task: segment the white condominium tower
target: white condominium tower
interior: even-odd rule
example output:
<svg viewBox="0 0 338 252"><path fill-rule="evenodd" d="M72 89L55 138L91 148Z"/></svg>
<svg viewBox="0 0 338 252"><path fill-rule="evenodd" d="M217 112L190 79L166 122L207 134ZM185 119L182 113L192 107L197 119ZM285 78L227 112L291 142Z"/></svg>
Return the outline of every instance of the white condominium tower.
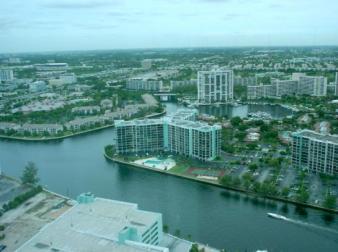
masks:
<svg viewBox="0 0 338 252"><path fill-rule="evenodd" d="M221 102L227 102L233 100L233 70L227 70L217 69L219 70L203 71L198 71L198 99L199 103L204 104L209 104Z"/></svg>
<svg viewBox="0 0 338 252"><path fill-rule="evenodd" d="M318 133L313 131L307 130L301 130L303 131L294 132L292 135L292 163L295 167L304 168L317 173L323 173L331 175L338 175L338 136L334 135L326 135Z"/></svg>
<svg viewBox="0 0 338 252"><path fill-rule="evenodd" d="M326 78L322 76L303 76L299 78L298 90L297 94L304 94L314 96L326 96L327 92L327 78Z"/></svg>
<svg viewBox="0 0 338 252"><path fill-rule="evenodd" d="M168 152L199 159L205 161L212 160L219 156L221 143L221 125L209 125L203 122L195 121L197 110L186 110L178 110L176 114L157 119L134 120L130 121L118 120L113 121L115 124L114 137L116 141L116 150L118 154L139 153Z"/></svg>

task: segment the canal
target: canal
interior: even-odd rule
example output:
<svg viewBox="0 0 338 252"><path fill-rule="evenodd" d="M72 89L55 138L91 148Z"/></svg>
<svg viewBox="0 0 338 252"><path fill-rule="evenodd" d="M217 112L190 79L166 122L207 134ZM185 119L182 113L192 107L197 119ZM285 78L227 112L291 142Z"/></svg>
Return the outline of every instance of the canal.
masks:
<svg viewBox="0 0 338 252"><path fill-rule="evenodd" d="M42 185L53 191L73 197L82 192L91 191L97 196L138 203L141 209L161 212L163 216L163 222L167 224L171 233L175 233L179 230L180 235L185 238L189 236L194 240L219 248L224 248L230 251L254 251L258 249L266 249L270 251L338 251L338 225L337 216L332 216L313 209L299 209L292 205L273 201L263 201L241 194L183 179L127 166L123 166L107 161L103 156L103 147L112 142L112 129L106 129L101 131L56 142L37 143L21 142L5 140L0 140L0 164L3 172L11 176L20 177L24 166L29 161L35 162L38 167ZM281 213L290 219L286 221L278 220L267 217L268 212ZM171 111L177 109L175 105L169 104L167 110Z"/></svg>

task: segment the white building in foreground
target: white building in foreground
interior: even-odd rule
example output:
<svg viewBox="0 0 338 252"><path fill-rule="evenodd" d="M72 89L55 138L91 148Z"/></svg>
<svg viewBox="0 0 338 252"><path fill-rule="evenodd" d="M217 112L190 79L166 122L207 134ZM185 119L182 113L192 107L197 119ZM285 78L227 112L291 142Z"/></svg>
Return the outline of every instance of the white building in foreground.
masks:
<svg viewBox="0 0 338 252"><path fill-rule="evenodd" d="M234 78L232 70L227 70L217 69L219 70L203 71L199 71L197 80L198 92L198 99L199 103L203 104L207 104L228 102L233 100L233 86Z"/></svg>
<svg viewBox="0 0 338 252"><path fill-rule="evenodd" d="M89 193L79 195L77 203L54 221L43 228L33 237L16 250L19 252L76 251L89 252L93 251L98 252L141 252L145 251L152 252L169 252L168 248L159 246L163 236L162 225L162 214L139 210L137 204L128 203L100 198L96 198Z"/></svg>

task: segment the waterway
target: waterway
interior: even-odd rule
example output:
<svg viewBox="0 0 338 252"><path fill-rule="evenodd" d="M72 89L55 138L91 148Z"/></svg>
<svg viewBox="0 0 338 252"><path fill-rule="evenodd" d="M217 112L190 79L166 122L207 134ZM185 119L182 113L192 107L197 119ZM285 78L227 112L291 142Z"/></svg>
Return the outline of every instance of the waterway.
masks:
<svg viewBox="0 0 338 252"><path fill-rule="evenodd" d="M291 116L293 113L293 111L287 108L285 108L277 104L276 105L258 104L247 104L243 105L243 104L236 105L226 104L216 106L200 106L198 110L202 113L221 117L223 116L229 118L238 116L242 118L247 117L249 113L264 112L272 116L272 118L277 119L283 118L287 116Z"/></svg>
<svg viewBox="0 0 338 252"><path fill-rule="evenodd" d="M274 201L263 201L248 197L244 195L200 183L123 165L119 165L108 161L103 157L103 147L112 142L112 128L93 133L52 142L23 142L7 140L0 140L0 164L3 172L11 176L20 177L24 166L29 161L34 161L38 167L41 183L49 189L75 198L80 192L91 191L97 196L138 203L141 209L160 212L163 214L163 222L169 226L169 232L174 233L177 229L184 238L191 234L192 239L219 248L224 248L230 251L254 251L258 249L266 249L270 251L338 251L338 218L313 209L298 209L294 206ZM267 212L273 212L282 214L288 217L288 221L278 220L267 217ZM168 104L168 111L176 110L175 104Z"/></svg>

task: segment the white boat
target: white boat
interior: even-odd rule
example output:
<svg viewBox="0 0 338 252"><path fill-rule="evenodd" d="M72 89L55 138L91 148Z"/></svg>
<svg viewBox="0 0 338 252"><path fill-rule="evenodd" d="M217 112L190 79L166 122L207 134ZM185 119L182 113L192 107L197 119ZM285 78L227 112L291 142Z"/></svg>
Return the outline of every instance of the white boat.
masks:
<svg viewBox="0 0 338 252"><path fill-rule="evenodd" d="M285 216L273 213L267 213L268 216L272 218L284 220L288 220L287 219Z"/></svg>

